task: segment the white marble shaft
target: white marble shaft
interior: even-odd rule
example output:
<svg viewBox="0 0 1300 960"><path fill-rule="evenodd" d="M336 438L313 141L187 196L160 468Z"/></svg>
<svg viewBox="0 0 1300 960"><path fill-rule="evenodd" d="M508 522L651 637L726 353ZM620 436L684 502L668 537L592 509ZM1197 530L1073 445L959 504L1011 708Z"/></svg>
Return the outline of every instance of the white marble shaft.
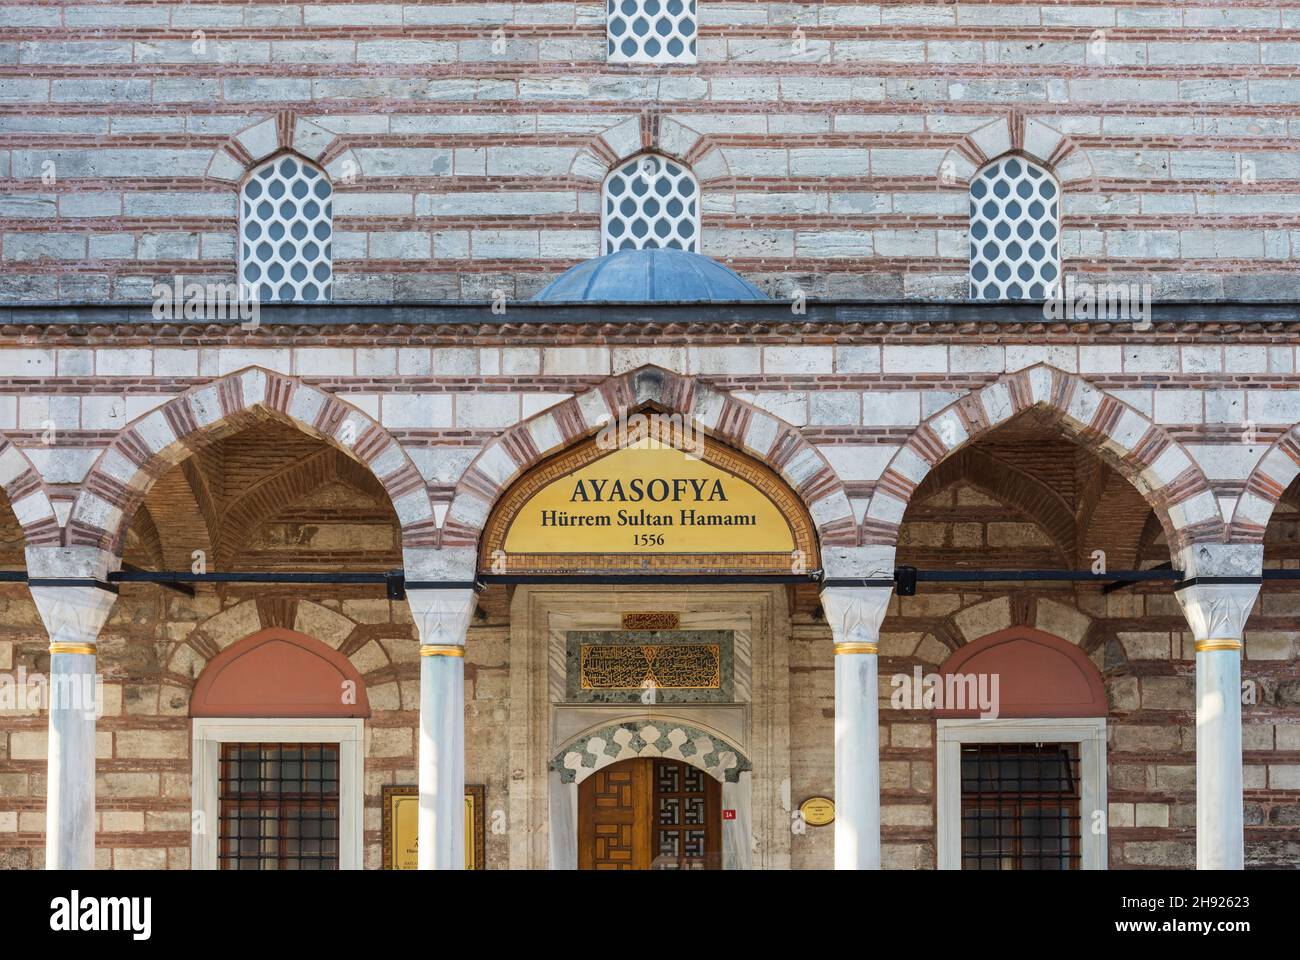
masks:
<svg viewBox="0 0 1300 960"><path fill-rule="evenodd" d="M418 755L419 810L418 821L418 869L463 869L465 857L464 824L464 642L476 600L472 589L419 590L408 590L408 599L421 641L420 702L420 729Z"/></svg>
<svg viewBox="0 0 1300 960"><path fill-rule="evenodd" d="M92 586L32 586L31 593L51 640L47 776L46 869L92 869L94 865L95 830L95 738L97 713L102 711L97 680L95 640L114 603L115 593ZM62 645L70 645L86 652L59 652Z"/></svg>
<svg viewBox="0 0 1300 960"><path fill-rule="evenodd" d="M878 657L876 651L880 629L892 592L892 587L830 587L821 592L822 605L835 642L835 836L834 863L836 869L880 869L880 783L879 768Z"/></svg>
<svg viewBox="0 0 1300 960"><path fill-rule="evenodd" d="M1225 583L1203 582L1181 587L1175 592L1193 633L1196 646L1196 699L1197 869L1244 869L1244 827L1241 714L1241 663L1244 626L1258 594L1260 583Z"/></svg>

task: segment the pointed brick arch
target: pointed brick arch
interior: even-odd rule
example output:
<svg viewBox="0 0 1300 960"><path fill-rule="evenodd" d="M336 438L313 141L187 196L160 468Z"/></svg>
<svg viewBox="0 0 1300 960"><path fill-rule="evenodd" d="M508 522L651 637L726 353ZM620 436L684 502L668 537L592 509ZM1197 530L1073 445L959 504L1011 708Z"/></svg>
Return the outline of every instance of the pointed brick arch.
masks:
<svg viewBox="0 0 1300 960"><path fill-rule="evenodd" d="M1142 492L1161 520L1173 552L1192 542L1218 542L1225 531L1216 500L1200 467L1165 430L1131 407L1079 377L1043 364L1003 377L981 389L967 394L923 422L889 463L873 493L863 523L864 538L871 543L894 544L905 511L917 487L936 466L966 444L1034 407L1054 412L1056 422L1064 434L1099 456Z"/></svg>
<svg viewBox="0 0 1300 960"><path fill-rule="evenodd" d="M1267 450L1252 470L1234 510L1228 536L1228 542L1262 543L1269 520L1277 504L1291 484L1300 474L1300 423L1290 429Z"/></svg>
<svg viewBox="0 0 1300 960"><path fill-rule="evenodd" d="M692 418L708 435L749 455L776 471L802 501L816 527L821 548L857 545L857 525L842 483L822 454L791 425L770 414L692 378L653 366L646 366L610 378L601 385L528 418L487 444L462 475L442 527L442 547L476 547L492 506L517 477L547 457L592 435L603 425L647 405Z"/></svg>
<svg viewBox="0 0 1300 960"><path fill-rule="evenodd" d="M367 468L384 488L401 523L403 545L409 547L432 546L436 538L436 526L426 484L405 451L387 431L365 413L342 400L294 378L253 366L191 389L127 425L99 457L85 479L68 523L68 543L91 545L119 552L130 517L158 478L198 450L261 419L278 420L328 443Z"/></svg>
<svg viewBox="0 0 1300 960"><path fill-rule="evenodd" d="M10 508L23 532L26 547L56 545L60 542L60 525L44 486L43 479L22 449L0 436L0 487L8 499Z"/></svg>

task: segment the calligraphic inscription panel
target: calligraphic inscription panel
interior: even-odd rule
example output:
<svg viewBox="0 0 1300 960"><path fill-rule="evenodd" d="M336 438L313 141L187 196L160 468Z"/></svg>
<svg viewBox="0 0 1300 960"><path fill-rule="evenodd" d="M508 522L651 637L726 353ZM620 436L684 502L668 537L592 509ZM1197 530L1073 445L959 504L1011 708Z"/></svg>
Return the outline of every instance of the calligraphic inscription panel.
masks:
<svg viewBox="0 0 1300 960"><path fill-rule="evenodd" d="M733 698L733 637L731 631L572 631L566 637L567 671L566 695L568 702L608 703L637 702L731 702Z"/></svg>

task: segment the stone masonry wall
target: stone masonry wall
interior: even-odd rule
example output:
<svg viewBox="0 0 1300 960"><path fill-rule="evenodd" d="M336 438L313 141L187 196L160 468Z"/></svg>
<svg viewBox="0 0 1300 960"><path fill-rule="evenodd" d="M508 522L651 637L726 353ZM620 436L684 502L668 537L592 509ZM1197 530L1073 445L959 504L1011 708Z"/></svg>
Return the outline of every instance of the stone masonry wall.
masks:
<svg viewBox="0 0 1300 960"><path fill-rule="evenodd" d="M305 633L345 653L363 677L372 713L365 723L364 867L377 870L382 862L382 786L415 784L419 673L418 643L406 604L356 593L266 603L268 591L201 592L193 600L151 585L126 586L100 638L98 666L104 677L105 710L97 725L97 867L120 869L187 869L190 863L191 777L190 690L210 655L267 626L284 626ZM44 714L0 710L0 868L38 868L44 866L47 724ZM505 806L508 756L499 731L508 714L505 629L484 616L470 632L466 660L466 783L485 784L488 814ZM0 669L48 673L48 640L25 587L5 584L0 590ZM488 868L506 866L506 837L489 831L485 843Z"/></svg>
<svg viewBox="0 0 1300 960"><path fill-rule="evenodd" d="M1160 297L1248 298L1297 296L1300 178L1295 111L1300 98L1300 9L1294 4L1039 2L733 3L701 0L697 66L607 65L604 5L589 2L413 3L122 3L59 2L5 6L0 63L0 300L147 301L153 282L176 277L230 281L235 275L238 182L257 159L284 147L322 161L335 181L334 296L346 300L526 297L562 268L599 253L599 184L612 163L648 147L689 160L703 185L703 250L776 293L869 298L965 298L967 178L982 162L1014 148L1041 158L1064 183L1062 243L1065 271L1151 282Z"/></svg>

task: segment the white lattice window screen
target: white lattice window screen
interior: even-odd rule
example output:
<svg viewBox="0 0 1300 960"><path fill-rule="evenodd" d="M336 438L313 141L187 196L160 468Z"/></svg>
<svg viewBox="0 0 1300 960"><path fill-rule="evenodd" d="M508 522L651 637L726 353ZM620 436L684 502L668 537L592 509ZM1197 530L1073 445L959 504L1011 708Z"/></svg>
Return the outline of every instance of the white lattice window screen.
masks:
<svg viewBox="0 0 1300 960"><path fill-rule="evenodd" d="M683 165L662 156L647 154L632 159L613 171L605 181L602 218L603 254L626 249L672 248L698 253L698 234L699 186L690 170Z"/></svg>
<svg viewBox="0 0 1300 960"><path fill-rule="evenodd" d="M1020 156L1005 156L981 170L970 184L970 294L973 299L990 300L1046 299L1053 296L1059 280L1059 186L1046 170Z"/></svg>
<svg viewBox="0 0 1300 960"><path fill-rule="evenodd" d="M240 247L241 251L240 274L242 282L252 288L254 298L263 301L329 301L332 289L332 188L324 173L296 156L277 157L257 168L245 183L241 193Z"/></svg>
<svg viewBox="0 0 1300 960"><path fill-rule="evenodd" d="M607 60L612 63L696 63L696 0L607 0Z"/></svg>

